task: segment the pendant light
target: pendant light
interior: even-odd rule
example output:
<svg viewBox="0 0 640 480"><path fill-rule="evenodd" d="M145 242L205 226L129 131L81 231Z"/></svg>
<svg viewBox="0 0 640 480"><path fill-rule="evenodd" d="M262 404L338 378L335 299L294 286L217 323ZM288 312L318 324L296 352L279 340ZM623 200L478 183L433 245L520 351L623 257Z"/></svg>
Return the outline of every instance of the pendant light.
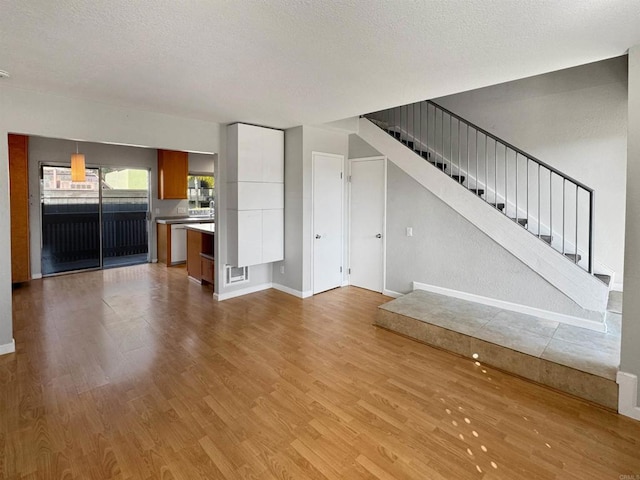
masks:
<svg viewBox="0 0 640 480"><path fill-rule="evenodd" d="M84 154L78 153L78 145L76 142L76 153L71 155L71 182L86 182L85 159Z"/></svg>

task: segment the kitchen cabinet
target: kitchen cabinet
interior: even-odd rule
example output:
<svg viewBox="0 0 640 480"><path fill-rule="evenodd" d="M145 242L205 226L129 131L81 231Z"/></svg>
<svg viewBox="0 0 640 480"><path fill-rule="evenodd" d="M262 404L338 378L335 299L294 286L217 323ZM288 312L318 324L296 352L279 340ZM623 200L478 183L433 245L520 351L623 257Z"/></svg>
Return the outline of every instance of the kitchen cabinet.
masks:
<svg viewBox="0 0 640 480"><path fill-rule="evenodd" d="M11 263L12 283L22 283L30 280L29 215L28 166L28 137L23 135L8 134L9 175L10 183L10 210L11 232Z"/></svg>
<svg viewBox="0 0 640 480"><path fill-rule="evenodd" d="M228 127L227 144L228 155L227 204L228 220L227 224L228 260L230 264L239 267L275 262L284 259L284 131L243 124L235 124Z"/></svg>
<svg viewBox="0 0 640 480"><path fill-rule="evenodd" d="M190 225L186 226L187 238L187 269L189 278L202 284L205 283L214 284L214 271L215 265L214 256L214 236L215 224L203 224L201 225Z"/></svg>
<svg viewBox="0 0 640 480"><path fill-rule="evenodd" d="M157 250L158 262L170 266L186 262L186 232L184 228L184 224L177 224L157 223Z"/></svg>
<svg viewBox="0 0 640 480"><path fill-rule="evenodd" d="M171 224L171 264L183 263L186 261L187 241L187 236L184 224Z"/></svg>
<svg viewBox="0 0 640 480"><path fill-rule="evenodd" d="M158 149L158 199L187 199L188 156L187 152L164 150Z"/></svg>

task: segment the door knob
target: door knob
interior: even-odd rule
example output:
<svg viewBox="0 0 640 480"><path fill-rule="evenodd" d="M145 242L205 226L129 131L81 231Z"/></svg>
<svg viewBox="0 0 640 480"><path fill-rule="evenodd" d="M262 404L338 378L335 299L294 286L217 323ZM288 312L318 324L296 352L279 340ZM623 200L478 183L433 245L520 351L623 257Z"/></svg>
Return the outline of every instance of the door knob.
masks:
<svg viewBox="0 0 640 480"><path fill-rule="evenodd" d="M381 237L382 239L382 233L381 235L380 233L376 235L376 238L380 239Z"/></svg>
<svg viewBox="0 0 640 480"><path fill-rule="evenodd" d="M321 237L321 235L317 234L316 234L315 238L318 239L322 238Z"/></svg>

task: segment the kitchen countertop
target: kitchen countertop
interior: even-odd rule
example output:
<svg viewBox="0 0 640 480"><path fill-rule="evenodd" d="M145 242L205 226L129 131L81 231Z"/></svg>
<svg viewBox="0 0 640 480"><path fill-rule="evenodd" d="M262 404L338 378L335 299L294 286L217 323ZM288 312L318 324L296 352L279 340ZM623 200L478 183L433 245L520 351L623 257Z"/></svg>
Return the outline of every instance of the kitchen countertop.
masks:
<svg viewBox="0 0 640 480"><path fill-rule="evenodd" d="M205 217L183 217L158 217L154 220L160 224L197 224L201 223L206 224L214 223L216 221L212 218L207 216Z"/></svg>
<svg viewBox="0 0 640 480"><path fill-rule="evenodd" d="M202 223L204 224L200 224L186 225L185 228L187 230L191 230L205 233L209 233L211 234L215 232L215 224L213 223Z"/></svg>

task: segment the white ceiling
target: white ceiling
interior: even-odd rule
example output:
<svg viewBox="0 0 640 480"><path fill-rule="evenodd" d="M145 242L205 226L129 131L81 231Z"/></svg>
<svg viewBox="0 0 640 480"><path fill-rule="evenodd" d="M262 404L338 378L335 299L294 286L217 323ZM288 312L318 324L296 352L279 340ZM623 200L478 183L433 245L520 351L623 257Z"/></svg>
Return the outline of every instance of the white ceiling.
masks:
<svg viewBox="0 0 640 480"><path fill-rule="evenodd" d="M151 111L221 122L241 121L279 127L322 123L387 107L463 91L621 55L640 41L640 0L446 0L422 1L380 0L55 0L4 0L0 2L0 68L12 74L6 85L92 99Z"/></svg>

